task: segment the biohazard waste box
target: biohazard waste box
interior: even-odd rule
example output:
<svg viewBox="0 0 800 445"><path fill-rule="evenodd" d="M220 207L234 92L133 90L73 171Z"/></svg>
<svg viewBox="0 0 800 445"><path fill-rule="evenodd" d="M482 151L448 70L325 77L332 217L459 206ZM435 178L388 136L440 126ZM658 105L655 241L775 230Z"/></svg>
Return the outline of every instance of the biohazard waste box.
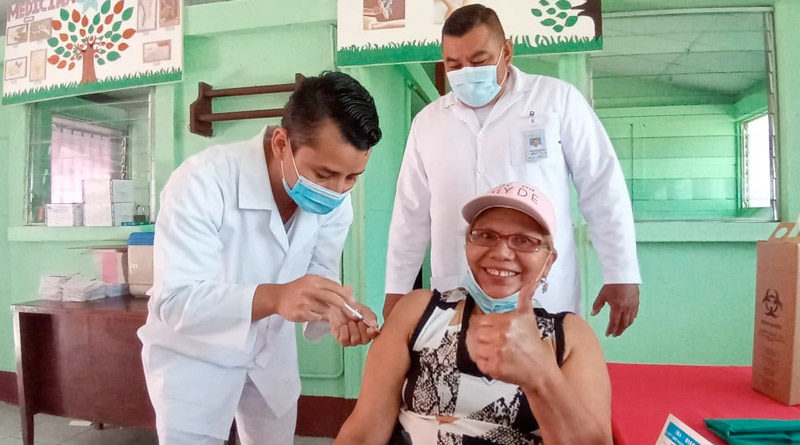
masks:
<svg viewBox="0 0 800 445"><path fill-rule="evenodd" d="M800 224L784 223L779 224L768 240L757 242L757 267L752 384L754 389L784 404L791 405L800 404L800 303L800 235L798 231Z"/></svg>

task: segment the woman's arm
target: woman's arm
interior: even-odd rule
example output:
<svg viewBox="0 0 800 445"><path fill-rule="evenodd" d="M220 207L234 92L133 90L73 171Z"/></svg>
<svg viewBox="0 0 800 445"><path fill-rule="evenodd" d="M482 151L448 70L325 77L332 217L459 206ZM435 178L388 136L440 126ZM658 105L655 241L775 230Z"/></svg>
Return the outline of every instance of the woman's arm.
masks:
<svg viewBox="0 0 800 445"><path fill-rule="evenodd" d="M598 444L607 445L612 443L611 429L610 384L601 349L594 333L585 321L571 314L564 318L565 358L561 368L557 365L552 341L542 340L530 300L521 293L517 310L508 313L477 316L475 322L470 324L467 340L469 352L481 371L494 378L519 385L526 395L533 413L540 427L543 440L546 445L573 444Z"/></svg>
<svg viewBox="0 0 800 445"><path fill-rule="evenodd" d="M345 422L335 440L334 445L385 444L389 439L397 420L400 407L402 386L410 365L409 348L408 342L431 296L431 290L416 290L401 298L387 320L378 336L373 342L368 354L359 397L354 410Z"/></svg>
<svg viewBox="0 0 800 445"><path fill-rule="evenodd" d="M566 347L565 360L561 367L550 368L550 372L543 372L530 378L527 384L522 386L541 429L543 440L547 445L570 444L601 444L606 445L612 443L611 425L611 395L610 382L606 365L599 342L588 324L576 315L567 315L563 324Z"/></svg>

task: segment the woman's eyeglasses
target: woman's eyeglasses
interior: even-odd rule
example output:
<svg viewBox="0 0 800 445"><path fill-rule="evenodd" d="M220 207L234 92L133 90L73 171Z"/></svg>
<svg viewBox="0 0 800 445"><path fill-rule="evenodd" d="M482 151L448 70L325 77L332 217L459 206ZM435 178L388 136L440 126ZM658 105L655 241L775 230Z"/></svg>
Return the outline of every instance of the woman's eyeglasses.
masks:
<svg viewBox="0 0 800 445"><path fill-rule="evenodd" d="M514 234L502 235L492 230L484 229L473 229L468 234L468 241L479 246L490 247L496 246L499 241L505 239L508 247L515 251L526 253L538 252L544 245L544 241L540 239L521 234Z"/></svg>

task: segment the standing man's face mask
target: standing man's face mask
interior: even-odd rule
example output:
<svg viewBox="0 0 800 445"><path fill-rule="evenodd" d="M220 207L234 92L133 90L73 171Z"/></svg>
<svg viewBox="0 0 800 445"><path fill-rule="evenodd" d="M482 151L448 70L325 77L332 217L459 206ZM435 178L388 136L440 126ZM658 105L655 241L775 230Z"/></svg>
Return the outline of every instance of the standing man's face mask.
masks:
<svg viewBox="0 0 800 445"><path fill-rule="evenodd" d="M485 106L490 102L498 95L507 76L507 71L502 82L498 83L497 72L503 55L504 45L503 45L497 61L495 65L475 66L467 66L457 70L447 72L448 81L454 93L459 100L470 107L476 108Z"/></svg>
<svg viewBox="0 0 800 445"><path fill-rule="evenodd" d="M285 178L285 174L283 168L283 162L281 159L281 170L283 177L282 182L287 193L294 202L303 210L310 213L319 214L326 214L331 212L341 204L350 192L338 193L313 182L305 177L299 174L293 155L289 147L292 160L298 179L294 188L290 188Z"/></svg>

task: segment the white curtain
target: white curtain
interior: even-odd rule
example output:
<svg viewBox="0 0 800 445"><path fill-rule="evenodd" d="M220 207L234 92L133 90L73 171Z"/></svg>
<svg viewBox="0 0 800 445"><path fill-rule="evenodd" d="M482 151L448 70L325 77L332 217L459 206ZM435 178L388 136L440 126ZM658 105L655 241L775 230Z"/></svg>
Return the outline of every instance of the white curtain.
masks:
<svg viewBox="0 0 800 445"><path fill-rule="evenodd" d="M58 124L55 118L52 126L50 156L51 162L51 203L78 203L82 201L82 179L101 179L122 178L123 143L123 133L96 126L96 131L92 131L91 124L69 125L66 119L60 119Z"/></svg>

